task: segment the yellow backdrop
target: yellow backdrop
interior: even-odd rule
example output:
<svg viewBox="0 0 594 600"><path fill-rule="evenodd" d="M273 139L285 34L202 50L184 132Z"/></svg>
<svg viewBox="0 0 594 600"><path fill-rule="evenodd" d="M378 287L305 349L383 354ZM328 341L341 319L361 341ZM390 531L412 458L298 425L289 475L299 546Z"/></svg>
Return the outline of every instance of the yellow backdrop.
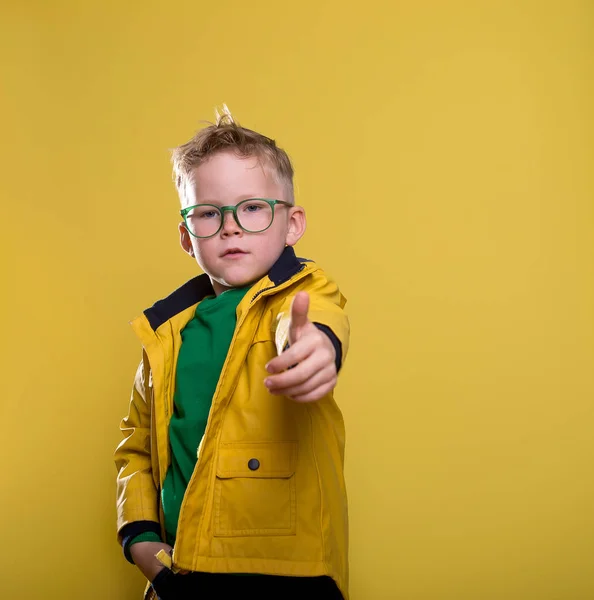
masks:
<svg viewBox="0 0 594 600"><path fill-rule="evenodd" d="M351 516L352 600L589 600L594 597L594 362L594 85L594 5L589 1L420 1L344 3L338 0L193 2L3 1L0 10L0 165L2 285L1 499L0 594L10 600L52 598L132 600L141 596L142 580L122 557L114 537L114 450L140 350L126 322L195 273L196 267L177 245L177 200L171 183L167 149L186 140L225 101L243 124L273 136L291 153L297 170L298 198L308 211L310 229L298 250L318 261L337 278L350 301L353 347L338 390L348 429L347 471Z"/></svg>

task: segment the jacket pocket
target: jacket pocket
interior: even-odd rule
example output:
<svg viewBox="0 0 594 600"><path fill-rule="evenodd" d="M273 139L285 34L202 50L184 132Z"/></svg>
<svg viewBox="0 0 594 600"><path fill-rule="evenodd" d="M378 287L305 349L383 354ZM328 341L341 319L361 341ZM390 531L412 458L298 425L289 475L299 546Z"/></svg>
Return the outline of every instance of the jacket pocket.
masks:
<svg viewBox="0 0 594 600"><path fill-rule="evenodd" d="M227 537L275 535L294 535L296 531L296 507L295 468L297 453L297 442L246 442L221 444L219 451L214 496L214 535Z"/></svg>

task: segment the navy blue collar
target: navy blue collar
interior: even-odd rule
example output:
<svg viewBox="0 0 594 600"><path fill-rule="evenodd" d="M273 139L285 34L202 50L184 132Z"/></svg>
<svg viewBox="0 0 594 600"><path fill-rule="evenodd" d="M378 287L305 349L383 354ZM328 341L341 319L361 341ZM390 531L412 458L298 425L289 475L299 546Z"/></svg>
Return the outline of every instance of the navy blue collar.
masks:
<svg viewBox="0 0 594 600"><path fill-rule="evenodd" d="M199 302L207 296L214 295L214 290L207 274L202 274L190 280L165 298L156 302L153 306L143 311L154 332L162 324L189 307ZM287 281L301 270L306 260L297 258L292 247L287 246L270 270L268 275L273 284L277 286Z"/></svg>

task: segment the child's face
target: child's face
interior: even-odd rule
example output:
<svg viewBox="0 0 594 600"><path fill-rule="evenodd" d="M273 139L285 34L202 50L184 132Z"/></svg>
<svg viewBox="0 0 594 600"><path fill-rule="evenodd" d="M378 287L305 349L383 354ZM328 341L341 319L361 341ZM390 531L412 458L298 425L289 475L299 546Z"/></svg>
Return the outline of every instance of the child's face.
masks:
<svg viewBox="0 0 594 600"><path fill-rule="evenodd" d="M302 207L292 207L276 204L273 224L265 231L258 233L248 233L239 227L230 211L224 213L223 227L215 236L203 240L189 234L184 224L180 224L180 242L185 251L195 257L202 270L209 275L217 295L230 288L243 286L255 282L268 272L279 257L286 245L295 245L305 231L305 215ZM214 155L194 170L192 180L187 186L183 203L185 207L204 203L219 206L233 206L243 200L251 198L263 198L289 201L284 185L276 181L269 169L263 166L256 157L242 158L227 150ZM228 253L233 248L242 252Z"/></svg>

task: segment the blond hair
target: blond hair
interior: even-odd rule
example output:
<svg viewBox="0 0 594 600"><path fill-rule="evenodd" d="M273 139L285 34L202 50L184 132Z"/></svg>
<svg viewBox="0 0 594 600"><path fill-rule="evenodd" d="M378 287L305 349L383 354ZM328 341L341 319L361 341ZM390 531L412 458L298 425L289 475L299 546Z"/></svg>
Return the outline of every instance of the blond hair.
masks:
<svg viewBox="0 0 594 600"><path fill-rule="evenodd" d="M289 157L285 151L278 147L273 139L239 125L234 119L227 106L223 105L221 110L215 109L215 122L199 131L186 143L172 150L173 176L176 188L183 203L186 185L190 182L193 170L217 153L228 150L243 158L255 157L264 165L272 169L274 175L278 182L284 185L287 191L287 201L294 205L294 194L293 181L294 171Z"/></svg>

